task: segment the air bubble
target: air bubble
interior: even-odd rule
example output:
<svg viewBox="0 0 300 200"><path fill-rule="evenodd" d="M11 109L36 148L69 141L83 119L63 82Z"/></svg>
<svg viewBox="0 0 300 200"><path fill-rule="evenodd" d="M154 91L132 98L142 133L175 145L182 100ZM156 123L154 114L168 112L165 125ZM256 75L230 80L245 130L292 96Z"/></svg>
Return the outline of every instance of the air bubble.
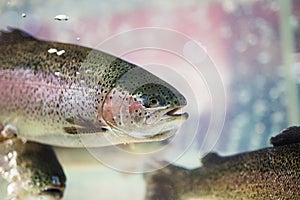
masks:
<svg viewBox="0 0 300 200"><path fill-rule="evenodd" d="M63 14L60 14L56 16L55 15L54 19L60 21L65 21L69 20L69 17L67 15Z"/></svg>
<svg viewBox="0 0 300 200"><path fill-rule="evenodd" d="M58 51L55 53L59 56L65 53L65 50L61 50L59 51Z"/></svg>
<svg viewBox="0 0 300 200"><path fill-rule="evenodd" d="M59 71L55 71L57 72L54 72L55 76L60 76L61 75Z"/></svg>
<svg viewBox="0 0 300 200"><path fill-rule="evenodd" d="M48 53L52 53L50 54L55 53L57 52L57 49L53 48L50 48L48 51Z"/></svg>

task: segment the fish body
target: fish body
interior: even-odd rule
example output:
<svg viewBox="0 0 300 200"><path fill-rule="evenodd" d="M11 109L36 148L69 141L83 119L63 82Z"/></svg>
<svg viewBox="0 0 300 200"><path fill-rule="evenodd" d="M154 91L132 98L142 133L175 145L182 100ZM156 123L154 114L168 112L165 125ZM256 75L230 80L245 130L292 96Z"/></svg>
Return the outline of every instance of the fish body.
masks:
<svg viewBox="0 0 300 200"><path fill-rule="evenodd" d="M186 100L178 91L167 83L145 70L135 65L113 56L100 51L80 46L39 40L20 30L13 29L9 32L0 32L0 124L18 137L47 144L70 147L83 147L81 140L85 141L85 146L103 146L135 142L160 141L170 137L177 131L183 121L187 119L187 113L178 114L177 111L186 105Z"/></svg>
<svg viewBox="0 0 300 200"><path fill-rule="evenodd" d="M5 187L0 192L0 199L11 200L27 200L31 199L50 200L57 200L62 199L65 187L66 178L63 170L52 148L49 146L32 142L24 142L17 138L5 140L0 142L0 185Z"/></svg>
<svg viewBox="0 0 300 200"><path fill-rule="evenodd" d="M202 159L202 167L191 170L172 165L158 171L145 175L147 186L147 194L146 199L165 199L163 200L172 199L189 199L232 200L273 200L278 199L295 200L300 198L300 145L299 141L300 135L300 127L293 127L284 131L271 140L274 146L255 151L243 153L237 155L222 157L215 153L211 153ZM297 138L294 143L290 141L290 137Z"/></svg>

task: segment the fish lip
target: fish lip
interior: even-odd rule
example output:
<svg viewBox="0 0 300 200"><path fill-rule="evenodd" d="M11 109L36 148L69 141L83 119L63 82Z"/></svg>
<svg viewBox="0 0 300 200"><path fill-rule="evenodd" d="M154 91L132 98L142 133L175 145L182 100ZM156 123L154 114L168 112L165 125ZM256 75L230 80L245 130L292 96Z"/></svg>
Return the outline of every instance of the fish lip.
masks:
<svg viewBox="0 0 300 200"><path fill-rule="evenodd" d="M58 197L58 199L62 199L64 192L64 188L62 187L52 186L48 186L50 187L45 187L47 188L42 191L41 192L42 195L46 195L54 197L57 199Z"/></svg>
<svg viewBox="0 0 300 200"><path fill-rule="evenodd" d="M183 106L179 106L179 107L172 108L172 109L165 113L164 117L179 117L185 119L187 119L189 115L188 114L187 112L179 113L177 113L179 110L183 108Z"/></svg>

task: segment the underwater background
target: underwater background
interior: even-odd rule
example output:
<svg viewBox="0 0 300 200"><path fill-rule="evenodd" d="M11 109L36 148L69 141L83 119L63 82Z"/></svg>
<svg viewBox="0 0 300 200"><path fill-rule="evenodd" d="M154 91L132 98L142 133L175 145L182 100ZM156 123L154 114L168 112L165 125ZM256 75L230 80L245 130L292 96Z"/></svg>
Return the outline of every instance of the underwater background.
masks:
<svg viewBox="0 0 300 200"><path fill-rule="evenodd" d="M135 35L135 30L151 27L184 35L201 45L203 52L199 62L203 64L198 70L199 74L192 78L193 69L181 60L163 52L146 49L121 54L123 58L139 65L166 79L188 97L189 120L184 124L170 150L159 158L141 160L142 165L164 160L189 168L199 167L202 156L211 151L216 151L223 155L229 155L240 152L250 151L269 146L269 138L288 126L299 123L300 30L299 26L300 16L300 1L278 0L249 0L203 1L197 0L177 1L147 1L137 0L127 1L113 0L107 1L89 0L85 1L57 0L46 1L38 0L0 0L0 28L15 27L24 30L41 39L77 44L103 50L110 49L102 43L119 34L130 33L127 43L154 40L152 38ZM64 199L143 199L145 191L145 184L141 174L123 173L119 171L131 171L139 160L131 161L131 157L126 157L108 148L103 148L100 153L105 155L104 164L84 149L56 149L67 176L67 186ZM204 77L206 68L215 68L217 73ZM175 37L161 43L176 43L178 38ZM110 164L110 159L119 160L117 167ZM119 49L125 43L117 43L112 49ZM223 84L218 88L214 87L213 82ZM193 54L192 50L182 50L187 54ZM176 76L182 74L181 79L173 78L172 73ZM61 15L60 21L55 17ZM118 166L122 162L125 166Z"/></svg>

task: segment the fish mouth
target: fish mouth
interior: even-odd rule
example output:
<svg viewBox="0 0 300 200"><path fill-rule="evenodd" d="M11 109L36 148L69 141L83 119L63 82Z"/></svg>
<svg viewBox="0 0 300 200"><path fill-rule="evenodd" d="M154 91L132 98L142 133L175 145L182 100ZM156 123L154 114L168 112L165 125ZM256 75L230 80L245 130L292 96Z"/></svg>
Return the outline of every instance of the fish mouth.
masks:
<svg viewBox="0 0 300 200"><path fill-rule="evenodd" d="M170 117L175 118L173 117L177 118L181 118L185 120L188 118L188 113L186 112L180 113L179 111L183 108L181 107L175 107L177 108L173 108L167 112L166 113L164 116L164 117L168 117L168 118Z"/></svg>
<svg viewBox="0 0 300 200"><path fill-rule="evenodd" d="M45 196L53 197L53 198L58 200L62 199L64 192L64 188L58 187L50 187L46 189L41 192L42 195L47 195Z"/></svg>

